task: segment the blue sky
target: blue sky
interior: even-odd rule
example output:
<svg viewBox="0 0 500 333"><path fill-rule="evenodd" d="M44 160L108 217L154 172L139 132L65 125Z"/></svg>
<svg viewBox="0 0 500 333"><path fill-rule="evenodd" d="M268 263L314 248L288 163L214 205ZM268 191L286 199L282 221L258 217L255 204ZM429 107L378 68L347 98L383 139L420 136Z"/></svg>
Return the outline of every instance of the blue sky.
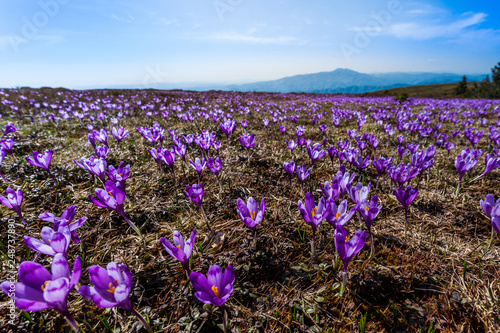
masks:
<svg viewBox="0 0 500 333"><path fill-rule="evenodd" d="M402 71L451 72L460 74L487 73L500 59L500 1L429 0L425 1L383 0L358 0L349 2L334 0L183 0L106 1L84 0L42 0L36 1L0 0L0 87L31 86L62 86L71 88L102 87L117 85L155 86L159 82L207 82L236 83L275 79L287 76L346 68L368 73Z"/></svg>

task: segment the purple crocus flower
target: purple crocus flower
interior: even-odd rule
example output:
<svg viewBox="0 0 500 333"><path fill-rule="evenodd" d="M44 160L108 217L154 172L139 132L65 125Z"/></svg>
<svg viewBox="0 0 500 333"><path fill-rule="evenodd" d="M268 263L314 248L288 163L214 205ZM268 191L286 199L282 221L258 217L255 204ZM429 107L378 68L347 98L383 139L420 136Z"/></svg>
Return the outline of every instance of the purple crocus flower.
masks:
<svg viewBox="0 0 500 333"><path fill-rule="evenodd" d="M119 183L124 190L125 188L125 182L128 178L131 172L130 167L130 165L128 165L124 166L124 162L122 161L117 168L111 165L110 164L108 168L109 172L107 171L105 172L112 181L116 183Z"/></svg>
<svg viewBox="0 0 500 333"><path fill-rule="evenodd" d="M186 144L180 144L178 145L174 145L173 147L175 151L175 152L183 161L187 168L187 163L185 158L186 156L187 148Z"/></svg>
<svg viewBox="0 0 500 333"><path fill-rule="evenodd" d="M87 221L87 217L83 217L73 222L76 214L76 209L74 205L70 205L62 214L60 218L51 213L44 213L39 215L38 218L44 221L53 223L53 229L55 232L59 232L59 227L61 223L65 221L68 223L69 229L71 233L71 240L76 243L80 243L80 239L75 230L79 228Z"/></svg>
<svg viewBox="0 0 500 333"><path fill-rule="evenodd" d="M49 175L53 180L56 185L58 184L56 179L55 178L49 170L52 157L53 153L51 148L50 150L46 150L42 156L42 154L35 151L33 153L33 157L26 156L26 159L28 163L34 166L39 167L43 169L48 172Z"/></svg>
<svg viewBox="0 0 500 333"><path fill-rule="evenodd" d="M157 149L153 147L152 149L148 149L148 151L153 158L154 158L157 163L161 173L163 173L163 169L161 165L162 148L160 147Z"/></svg>
<svg viewBox="0 0 500 333"><path fill-rule="evenodd" d="M288 140L290 141L286 141L288 147L291 151L291 157L293 160L293 151L297 146L298 145L296 141L292 140Z"/></svg>
<svg viewBox="0 0 500 333"><path fill-rule="evenodd" d="M347 209L347 199L345 199L337 206L334 200L331 199L326 202L326 214L328 214L326 217L326 221L332 225L332 227L336 228L336 225L345 225L351 218L356 211L357 206L353 206L348 212Z"/></svg>
<svg viewBox="0 0 500 333"><path fill-rule="evenodd" d="M194 162L191 160L189 161L192 168L197 172L198 176L198 183L202 182L201 181L201 174L202 172L205 168L207 163L205 159L200 160L199 158L196 158Z"/></svg>
<svg viewBox="0 0 500 333"><path fill-rule="evenodd" d="M4 140L0 140L0 144L7 152L12 153L12 149L14 144L14 140L12 139L6 139Z"/></svg>
<svg viewBox="0 0 500 333"><path fill-rule="evenodd" d="M204 190L203 183L200 182L200 184L194 184L191 186L187 185L186 187L185 194L201 211L207 225L210 229L210 227L208 223L208 219L204 211L202 203L203 202Z"/></svg>
<svg viewBox="0 0 500 333"><path fill-rule="evenodd" d="M325 133L327 128L328 127L324 124L323 124L319 126L319 130L323 133Z"/></svg>
<svg viewBox="0 0 500 333"><path fill-rule="evenodd" d="M369 202L367 198L363 200L357 205L357 210L364 222L368 230L370 238L371 247L370 258L375 253L374 246L373 235L371 231L371 227L374 220L380 212L382 208L382 205L378 205L378 196L373 196Z"/></svg>
<svg viewBox="0 0 500 333"><path fill-rule="evenodd" d="M345 172L345 166L342 165L340 169L337 173L336 176L339 186L339 191L341 195L342 199L343 198L349 184L350 185L351 184L356 175L356 173L351 174L350 176L349 172Z"/></svg>
<svg viewBox="0 0 500 333"><path fill-rule="evenodd" d="M120 184L116 185L113 181L109 180L105 182L105 190L98 188L95 191L96 199L91 195L89 195L90 200L97 206L103 208L114 210L123 218L138 235L142 237L140 230L136 227L134 223L129 220L126 215L124 210L123 203L126 195L124 189Z"/></svg>
<svg viewBox="0 0 500 333"><path fill-rule="evenodd" d="M6 153L6 151L4 147L2 146L0 146L0 167L5 157ZM4 183L8 183L7 182L5 178L0 169L0 176L4 182Z"/></svg>
<svg viewBox="0 0 500 333"><path fill-rule="evenodd" d="M334 146L332 146L327 149L327 151L329 156L331 160L332 166L333 169L334 167L334 162L333 164L334 158L334 157L338 157L339 153L336 147Z"/></svg>
<svg viewBox="0 0 500 333"><path fill-rule="evenodd" d="M109 152L108 148L105 146L98 146L94 147L95 154L98 158L105 159Z"/></svg>
<svg viewBox="0 0 500 333"><path fill-rule="evenodd" d="M316 230L318 226L326 217L327 212L325 208L325 200L322 196L317 207L316 206L313 195L309 191L305 197L304 205L301 200L298 202L299 210L306 223L307 223L312 227L313 231L313 237L311 243L311 248L312 254L314 257L315 247L315 240Z"/></svg>
<svg viewBox="0 0 500 333"><path fill-rule="evenodd" d="M339 187L337 178L333 178L332 184L331 182L326 181L323 186L320 182L320 186L324 197L326 201L331 200L329 199L336 200L339 192Z"/></svg>
<svg viewBox="0 0 500 333"><path fill-rule="evenodd" d="M88 159L82 158L80 159L80 163L75 160L73 160L77 166L86 170L93 176L97 176L104 186L105 183L105 173L107 165L106 161L103 159L98 158L94 156L92 156Z"/></svg>
<svg viewBox="0 0 500 333"><path fill-rule="evenodd" d="M443 146L448 152L448 156L450 152L455 146L455 143L448 141L444 143Z"/></svg>
<svg viewBox="0 0 500 333"><path fill-rule="evenodd" d="M215 174L217 178L220 188L221 193L222 191L222 186L220 180L219 173L222 167L222 163L219 157L218 156L215 160L210 157L209 156L207 163L207 165L211 172Z"/></svg>
<svg viewBox="0 0 500 333"><path fill-rule="evenodd" d="M482 173L472 180L470 182L474 181L480 178L481 178L489 172L494 170L500 167L500 158L495 156L497 155L493 153L485 155L485 169Z"/></svg>
<svg viewBox="0 0 500 333"><path fill-rule="evenodd" d="M250 148L252 148L255 144L255 138L254 134L243 134L239 139L240 143L247 149L247 158L249 164L250 162Z"/></svg>
<svg viewBox="0 0 500 333"><path fill-rule="evenodd" d="M173 234L174 245L166 239L162 237L160 238L160 242L170 256L171 256L180 262L185 270L188 278L191 272L189 265L189 259L191 255L195 242L197 230L195 228L191 234L188 240L185 242L181 234L177 230Z"/></svg>
<svg viewBox="0 0 500 333"><path fill-rule="evenodd" d="M194 141L194 136L192 134L188 134L190 135L183 136L183 138L187 145L191 146Z"/></svg>
<svg viewBox="0 0 500 333"><path fill-rule="evenodd" d="M131 273L125 265L121 264L119 265L114 262L109 262L106 269L96 265L91 266L88 270L90 280L94 286L80 286L78 292L86 299L91 301L97 306L101 308L106 308L119 307L134 314L141 322L148 332L154 332L146 321L132 306L129 297L133 284L133 278Z"/></svg>
<svg viewBox="0 0 500 333"><path fill-rule="evenodd" d="M106 130L107 129L103 128L99 131L93 130L92 133L96 141L103 143L106 147L109 147L107 140L108 135Z"/></svg>
<svg viewBox="0 0 500 333"><path fill-rule="evenodd" d="M492 237L493 235L493 230L500 234L500 210L498 209L493 212L492 212L491 216L492 232ZM491 247L492 240L490 241L490 245Z"/></svg>
<svg viewBox="0 0 500 333"><path fill-rule="evenodd" d="M159 155L160 160L170 168L172 172L175 186L177 185L176 179L175 168L175 157L176 155L175 151L174 146L170 147L172 148L171 150L165 149L163 149Z"/></svg>
<svg viewBox="0 0 500 333"><path fill-rule="evenodd" d="M471 150L467 148L461 152L461 154L456 157L455 162L455 166L458 172L459 176L459 180L457 186L456 194L457 196L460 189L461 182L464 175L477 164L479 154L480 155L483 151Z"/></svg>
<svg viewBox="0 0 500 333"><path fill-rule="evenodd" d="M240 124L243 128L246 128L248 126L248 122L246 121L241 121Z"/></svg>
<svg viewBox="0 0 500 333"><path fill-rule="evenodd" d="M399 157L398 162L399 163L404 156L408 153L408 149L404 146L402 146L398 145L397 149Z"/></svg>
<svg viewBox="0 0 500 333"><path fill-rule="evenodd" d="M13 133L13 132L17 131L17 129L14 125L14 124L10 122L9 124L8 122L5 128L4 132L2 136L2 138L9 134L9 133Z"/></svg>
<svg viewBox="0 0 500 333"><path fill-rule="evenodd" d="M1 285L2 291L13 299L15 306L24 311L40 311L46 309L53 309L61 313L75 332L79 332L78 325L69 312L67 304L67 298L71 290L75 287L79 280L81 275L81 261L79 256L76 257L71 274L66 258L60 252L54 256L51 266L51 273L44 267L41 264L30 261L25 261L20 264L18 270L19 282L4 281Z"/></svg>
<svg viewBox="0 0 500 333"><path fill-rule="evenodd" d="M409 184L404 190L402 186L397 190L394 190L394 193L397 199L401 204L403 208L405 211L405 236L406 238L407 224L407 215L408 209L410 205L414 200L418 194L418 187L412 188Z"/></svg>
<svg viewBox="0 0 500 333"><path fill-rule="evenodd" d="M350 183L348 183L346 188L349 195L352 200L355 204L359 204L363 201L367 199L369 193L371 188L371 182L369 182L368 186L363 186L363 184L359 182L353 187Z"/></svg>
<svg viewBox="0 0 500 333"><path fill-rule="evenodd" d="M392 161L392 157L390 158L385 158L381 156L378 160L376 159L374 159L374 165L377 172L378 177L377 180L377 188L378 186L380 177L387 168L391 163Z"/></svg>
<svg viewBox="0 0 500 333"><path fill-rule="evenodd" d="M295 163L292 161L288 163L286 162L284 162L284 168L289 177L290 182L290 186L292 190L292 177L295 171Z"/></svg>
<svg viewBox="0 0 500 333"><path fill-rule="evenodd" d="M238 198L237 203L237 208L238 214L240 218L247 226L251 228L255 228L263 219L265 210L265 201L266 200L262 199L259 207L254 198L250 197L245 205L244 201L240 198Z"/></svg>
<svg viewBox="0 0 500 333"><path fill-rule="evenodd" d="M112 133L113 137L117 140L117 143L115 149L117 149L120 142L126 138L129 137L129 133L127 129L126 131L121 125L118 129L114 127L112 129Z"/></svg>
<svg viewBox="0 0 500 333"><path fill-rule="evenodd" d="M25 226L26 222L22 216L21 207L23 199L23 193L21 189L18 189L17 192L10 188L7 188L6 193L6 198L1 195L0 196L0 203L16 212L22 221Z"/></svg>
<svg viewBox="0 0 500 333"><path fill-rule="evenodd" d="M41 240L36 239L28 236L24 236L23 239L27 247L34 251L39 253L48 255L53 256L58 253L62 253L66 259L67 253L70 244L71 238L71 232L67 220L61 220L58 225L57 231L49 227L43 227L41 233Z"/></svg>
<svg viewBox="0 0 500 333"><path fill-rule="evenodd" d="M500 198L495 202L493 195L489 194L488 194L485 199L484 201L480 199L480 206L487 216L491 219L491 215L492 211L498 207L500 207Z"/></svg>
<svg viewBox="0 0 500 333"><path fill-rule="evenodd" d="M322 149L320 144L315 144L314 146L310 146L307 148L307 152L311 160L311 161L312 167L317 159L318 160L323 157L326 153L326 151Z"/></svg>
<svg viewBox="0 0 500 333"><path fill-rule="evenodd" d="M347 271L348 265L352 258L358 253L359 253L364 246L366 242L366 231L358 230L352 238L350 238L348 233L344 226L337 224L334 236L336 249L339 256L343 262L344 269L343 272L343 281L340 293L341 297L344 293L347 281Z"/></svg>
<svg viewBox="0 0 500 333"><path fill-rule="evenodd" d="M229 140L230 136L234 131L236 128L236 122L233 120L227 120L219 124L221 125L220 126L221 130L226 136L227 141L227 145L229 148Z"/></svg>
<svg viewBox="0 0 500 333"><path fill-rule="evenodd" d="M303 195L303 189L305 180L306 180L310 173L312 169L312 167L308 169L307 170L304 163L301 168L301 166L297 166L295 170L298 178L301 183L301 195Z"/></svg>
<svg viewBox="0 0 500 333"><path fill-rule="evenodd" d="M226 300L229 298L233 291L233 286L235 279L235 273L233 268L230 264L223 273L222 270L218 265L211 265L206 276L197 272L193 272L190 274L190 278L192 285L195 290L195 295L199 301L205 304L210 304L214 306L222 307L223 317L223 324L224 332L227 332L227 321L223 306Z"/></svg>

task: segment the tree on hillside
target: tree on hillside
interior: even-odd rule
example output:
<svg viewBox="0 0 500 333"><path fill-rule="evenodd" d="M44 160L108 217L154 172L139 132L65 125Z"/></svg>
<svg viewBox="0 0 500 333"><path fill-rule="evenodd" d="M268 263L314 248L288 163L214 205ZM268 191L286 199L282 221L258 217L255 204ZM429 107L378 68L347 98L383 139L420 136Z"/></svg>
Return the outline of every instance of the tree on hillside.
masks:
<svg viewBox="0 0 500 333"><path fill-rule="evenodd" d="M500 61L495 67L491 69L492 73L492 81L495 85L500 86Z"/></svg>
<svg viewBox="0 0 500 333"><path fill-rule="evenodd" d="M457 86L454 92L455 95L462 95L466 93L467 91L467 79L465 75L464 75L461 81Z"/></svg>

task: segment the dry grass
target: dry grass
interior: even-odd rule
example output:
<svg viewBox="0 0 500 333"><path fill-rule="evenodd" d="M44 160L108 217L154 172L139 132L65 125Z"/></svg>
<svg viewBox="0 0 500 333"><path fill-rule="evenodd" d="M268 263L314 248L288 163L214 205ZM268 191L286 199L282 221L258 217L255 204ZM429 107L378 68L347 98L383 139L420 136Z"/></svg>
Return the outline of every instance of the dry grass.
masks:
<svg viewBox="0 0 500 333"><path fill-rule="evenodd" d="M38 237L42 227L48 224L36 218L45 211L60 214L69 204L77 205L77 217L88 216L88 223L78 231L83 242L70 246L70 261L80 254L86 268L96 264L104 266L112 260L127 265L134 275L134 286L131 298L134 307L148 316L156 332L216 332L221 321L221 312L203 305L195 298L180 264L170 257L159 243L160 236L170 240L175 229L187 236L194 227L198 228L197 244L193 256L193 270L205 273L210 265L233 266L236 272L235 290L228 301L230 326L234 332L356 332L360 330L360 317L367 314L367 332L431 332L433 328L443 332L499 332L500 282L500 241L496 238L491 249L486 251L490 233L489 222L479 206L479 201L489 193L499 195L500 172L496 170L478 182L465 186L457 200L452 196L458 179L452 159L468 144L460 139L449 158L443 150L438 149L435 164L428 176L421 177L418 197L410 208L408 237L404 237L404 213L392 192L387 175L382 179L379 188L372 187L371 195L378 195L383 208L374 225L376 255L369 260L369 244L351 261L348 287L345 297L339 297L341 264L335 254L332 228L324 221L319 229L317 253L311 258L309 243L312 232L299 213L297 202L302 199L296 178L292 191L282 163L290 160L290 152L277 128L270 129L268 137L262 125L263 114L235 115L236 121L249 120L248 132L255 133L257 141L248 166L245 151L236 139L244 132L240 126L232 136L229 148L216 123L198 120L195 125L179 122L172 111L167 121L157 116L152 119L143 118L142 111L136 111L122 124L132 133L108 159L108 165L117 166L121 160L131 165L132 172L127 182L128 201L124 208L132 221L141 228L145 238L145 245L116 213L94 206L87 197L101 184L92 182L90 177L73 163L72 159L91 155L90 147L85 147L87 130L77 123L62 123L56 128L50 123L33 125L6 112L0 122L14 121L20 130L14 134L16 142L14 157L8 156L1 167L11 187L21 187L26 195L22 208L29 227L17 226L17 263L35 258L22 243L22 235ZM223 144L220 153L223 164L221 193L214 175L207 169L201 175L205 190L204 207L213 228L212 232L204 225L200 211L187 200L183 192L186 185L197 183L196 173L176 162L178 187L174 187L171 173L160 174L156 164L146 151L148 146L136 130L137 126L150 125L158 120L165 129L175 128L178 134L198 133L197 127L214 131ZM133 316L121 310L97 308L74 292L70 297L70 310L84 331L108 332L107 325L116 332L128 332L142 329ZM17 328L7 324L8 299L2 295L0 306L2 331L31 332L53 332L67 330L64 319L54 311L44 311L18 317ZM249 197L266 200L265 220L257 227L257 245L252 247L251 234L237 216L236 201L240 197L245 200ZM49 147L55 149L51 169L62 185L56 188L44 172L26 163L22 155ZM319 199L319 183L329 180L339 167L338 160L333 168L327 155L315 165L305 187ZM292 95L238 94L244 106L249 100L271 102L286 106L297 102ZM376 135L381 140L377 155L398 156L395 147L369 118L363 130ZM326 115L321 122L329 125L327 136L331 145L347 137L347 129L356 127L355 121L343 122L337 132ZM306 136L318 143L323 136L304 113L297 123L306 126ZM203 96L207 104L217 104L227 113L229 106L216 99L223 95L214 93L190 94L193 99ZM14 217L12 211L0 207L2 243L6 244L7 219ZM324 112L334 106L321 95L299 95L318 103ZM176 98L186 97L180 92L147 92L143 100L150 101L153 96ZM376 183L375 168L371 164L364 174L363 181ZM296 162L310 164L309 158L297 148L295 152ZM351 234L360 227L353 218L346 226ZM287 122L287 138L291 138L296 124ZM194 146L187 154L193 159L200 154ZM470 174L478 173L483 167L482 159ZM80 284L90 284L85 269ZM42 255L38 261L48 265L51 259ZM114 92L113 96L135 94L135 92ZM50 98L59 98L50 90L44 90ZM1 184L0 192L5 194L6 184ZM5 257L6 248L3 244L0 250ZM486 149L486 136L480 143ZM451 134L452 126L442 129ZM32 110L20 109L25 115Z"/></svg>

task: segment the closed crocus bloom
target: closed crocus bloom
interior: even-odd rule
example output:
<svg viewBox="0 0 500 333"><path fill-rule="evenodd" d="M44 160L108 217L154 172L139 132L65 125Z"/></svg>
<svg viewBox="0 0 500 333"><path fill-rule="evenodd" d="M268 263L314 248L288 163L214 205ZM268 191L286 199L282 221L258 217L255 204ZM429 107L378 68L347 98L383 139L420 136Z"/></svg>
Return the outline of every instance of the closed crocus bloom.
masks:
<svg viewBox="0 0 500 333"><path fill-rule="evenodd" d="M322 149L321 150L321 145L317 144L316 143L313 147L309 146L307 149L307 152L311 160L312 165L314 165L315 161L321 159L326 153L326 151Z"/></svg>
<svg viewBox="0 0 500 333"><path fill-rule="evenodd" d="M6 198L1 195L0 196L0 203L1 203L8 208L9 208L15 211L21 219L24 225L25 223L26 226L26 222L22 216L21 207L23 199L23 193L21 189L19 189L16 191L10 188L7 188L6 193Z"/></svg>
<svg viewBox="0 0 500 333"><path fill-rule="evenodd" d="M7 124L4 131L2 138L8 134L17 131L17 129L14 125L13 123L7 123Z"/></svg>
<svg viewBox="0 0 500 333"><path fill-rule="evenodd" d="M85 298L93 302L97 307L104 308L118 307L133 313L142 323L149 332L154 332L144 318L133 308L129 298L129 295L133 285L133 278L131 273L125 265L119 265L114 262L109 262L106 269L96 265L91 266L88 271L90 280L94 286L80 286L78 292Z"/></svg>
<svg viewBox="0 0 500 333"><path fill-rule="evenodd" d="M412 188L412 186L408 185L407 187L403 189L402 185L398 190L394 190L394 193L397 199L401 204L406 211L408 209L410 205L416 197L418 193L418 187Z"/></svg>
<svg viewBox="0 0 500 333"><path fill-rule="evenodd" d="M485 170L479 175L471 181L471 182L480 178L487 174L487 173L496 169L500 166L500 157L496 157L496 154L492 153L492 154L485 155Z"/></svg>
<svg viewBox="0 0 500 333"><path fill-rule="evenodd" d="M239 139L240 143L246 148L248 149L253 147L255 144L255 138L254 134L243 134Z"/></svg>
<svg viewBox="0 0 500 333"><path fill-rule="evenodd" d="M79 280L81 275L81 260L77 255L73 268L70 274L69 266L65 256L59 253L54 256L51 266L51 273L39 263L28 261L21 262L18 270L19 282L14 282L6 281L1 284L2 291L13 298L15 306L24 311L40 311L46 309L53 309L64 315L67 321L75 332L79 332L77 324L69 312L67 304L67 298L71 290L75 287ZM14 288L10 287L14 284Z"/></svg>
<svg viewBox="0 0 500 333"><path fill-rule="evenodd" d="M491 213L491 221L492 227L496 232L500 234L500 209L499 211L498 209Z"/></svg>
<svg viewBox="0 0 500 333"><path fill-rule="evenodd" d="M202 206L203 197L204 193L203 183L198 184L195 184L191 186L187 185L185 193L188 198L199 208Z"/></svg>
<svg viewBox="0 0 500 333"><path fill-rule="evenodd" d="M382 205L378 205L378 196L373 196L369 202L367 199L362 200L358 205L357 209L363 219L368 230L371 235L371 228L373 221L377 216L380 212L382 208Z"/></svg>
<svg viewBox="0 0 500 333"><path fill-rule="evenodd" d="M315 236L316 230L318 226L325 218L327 213L325 205L325 200L322 196L317 207L313 196L309 191L305 196L304 205L301 200L298 202L299 210L305 222L309 224L312 228L313 232L313 238L311 244L312 255L314 255L315 247Z"/></svg>
<svg viewBox="0 0 500 333"><path fill-rule="evenodd" d="M200 160L200 158L196 158L194 162L191 160L189 161L192 168L200 175L205 168L207 163L205 159Z"/></svg>
<svg viewBox="0 0 500 333"><path fill-rule="evenodd" d="M108 148L105 146L96 146L94 149L96 156L101 159L105 159L109 152Z"/></svg>
<svg viewBox="0 0 500 333"><path fill-rule="evenodd" d="M185 242L181 234L177 231L174 232L173 235L174 244L162 237L160 238L160 242L167 252L167 253L180 262L183 266L187 274L188 278L190 273L189 263L189 259L191 255L195 242L197 230L195 228L191 234L189 239Z"/></svg>
<svg viewBox="0 0 500 333"><path fill-rule="evenodd" d="M233 286L235 279L235 272L230 264L223 273L222 269L217 265L211 265L206 276L201 273L193 272L190 275L190 279L194 289L196 290L195 295L202 303L209 304L220 307L220 306L224 305L225 301L229 298L233 291Z"/></svg>
<svg viewBox="0 0 500 333"><path fill-rule="evenodd" d="M104 128L103 128L99 131L93 130L92 133L96 141L98 141L102 143L106 146L109 147L108 145L107 138L108 137L107 130Z"/></svg>
<svg viewBox="0 0 500 333"><path fill-rule="evenodd" d="M62 214L60 218L51 213L45 213L38 215L39 219L45 221L54 223L53 230L58 233L60 224L64 221L67 221L71 235L71 240L76 243L80 243L80 239L75 230L79 228L87 221L87 217L83 217L73 222L76 214L76 210L74 205L70 205Z"/></svg>
<svg viewBox="0 0 500 333"><path fill-rule="evenodd" d="M265 210L265 201L266 200L262 199L259 207L254 199L250 196L246 205L240 197L237 201L237 206L238 214L240 218L248 227L253 228L259 224L263 219L264 214Z"/></svg>

